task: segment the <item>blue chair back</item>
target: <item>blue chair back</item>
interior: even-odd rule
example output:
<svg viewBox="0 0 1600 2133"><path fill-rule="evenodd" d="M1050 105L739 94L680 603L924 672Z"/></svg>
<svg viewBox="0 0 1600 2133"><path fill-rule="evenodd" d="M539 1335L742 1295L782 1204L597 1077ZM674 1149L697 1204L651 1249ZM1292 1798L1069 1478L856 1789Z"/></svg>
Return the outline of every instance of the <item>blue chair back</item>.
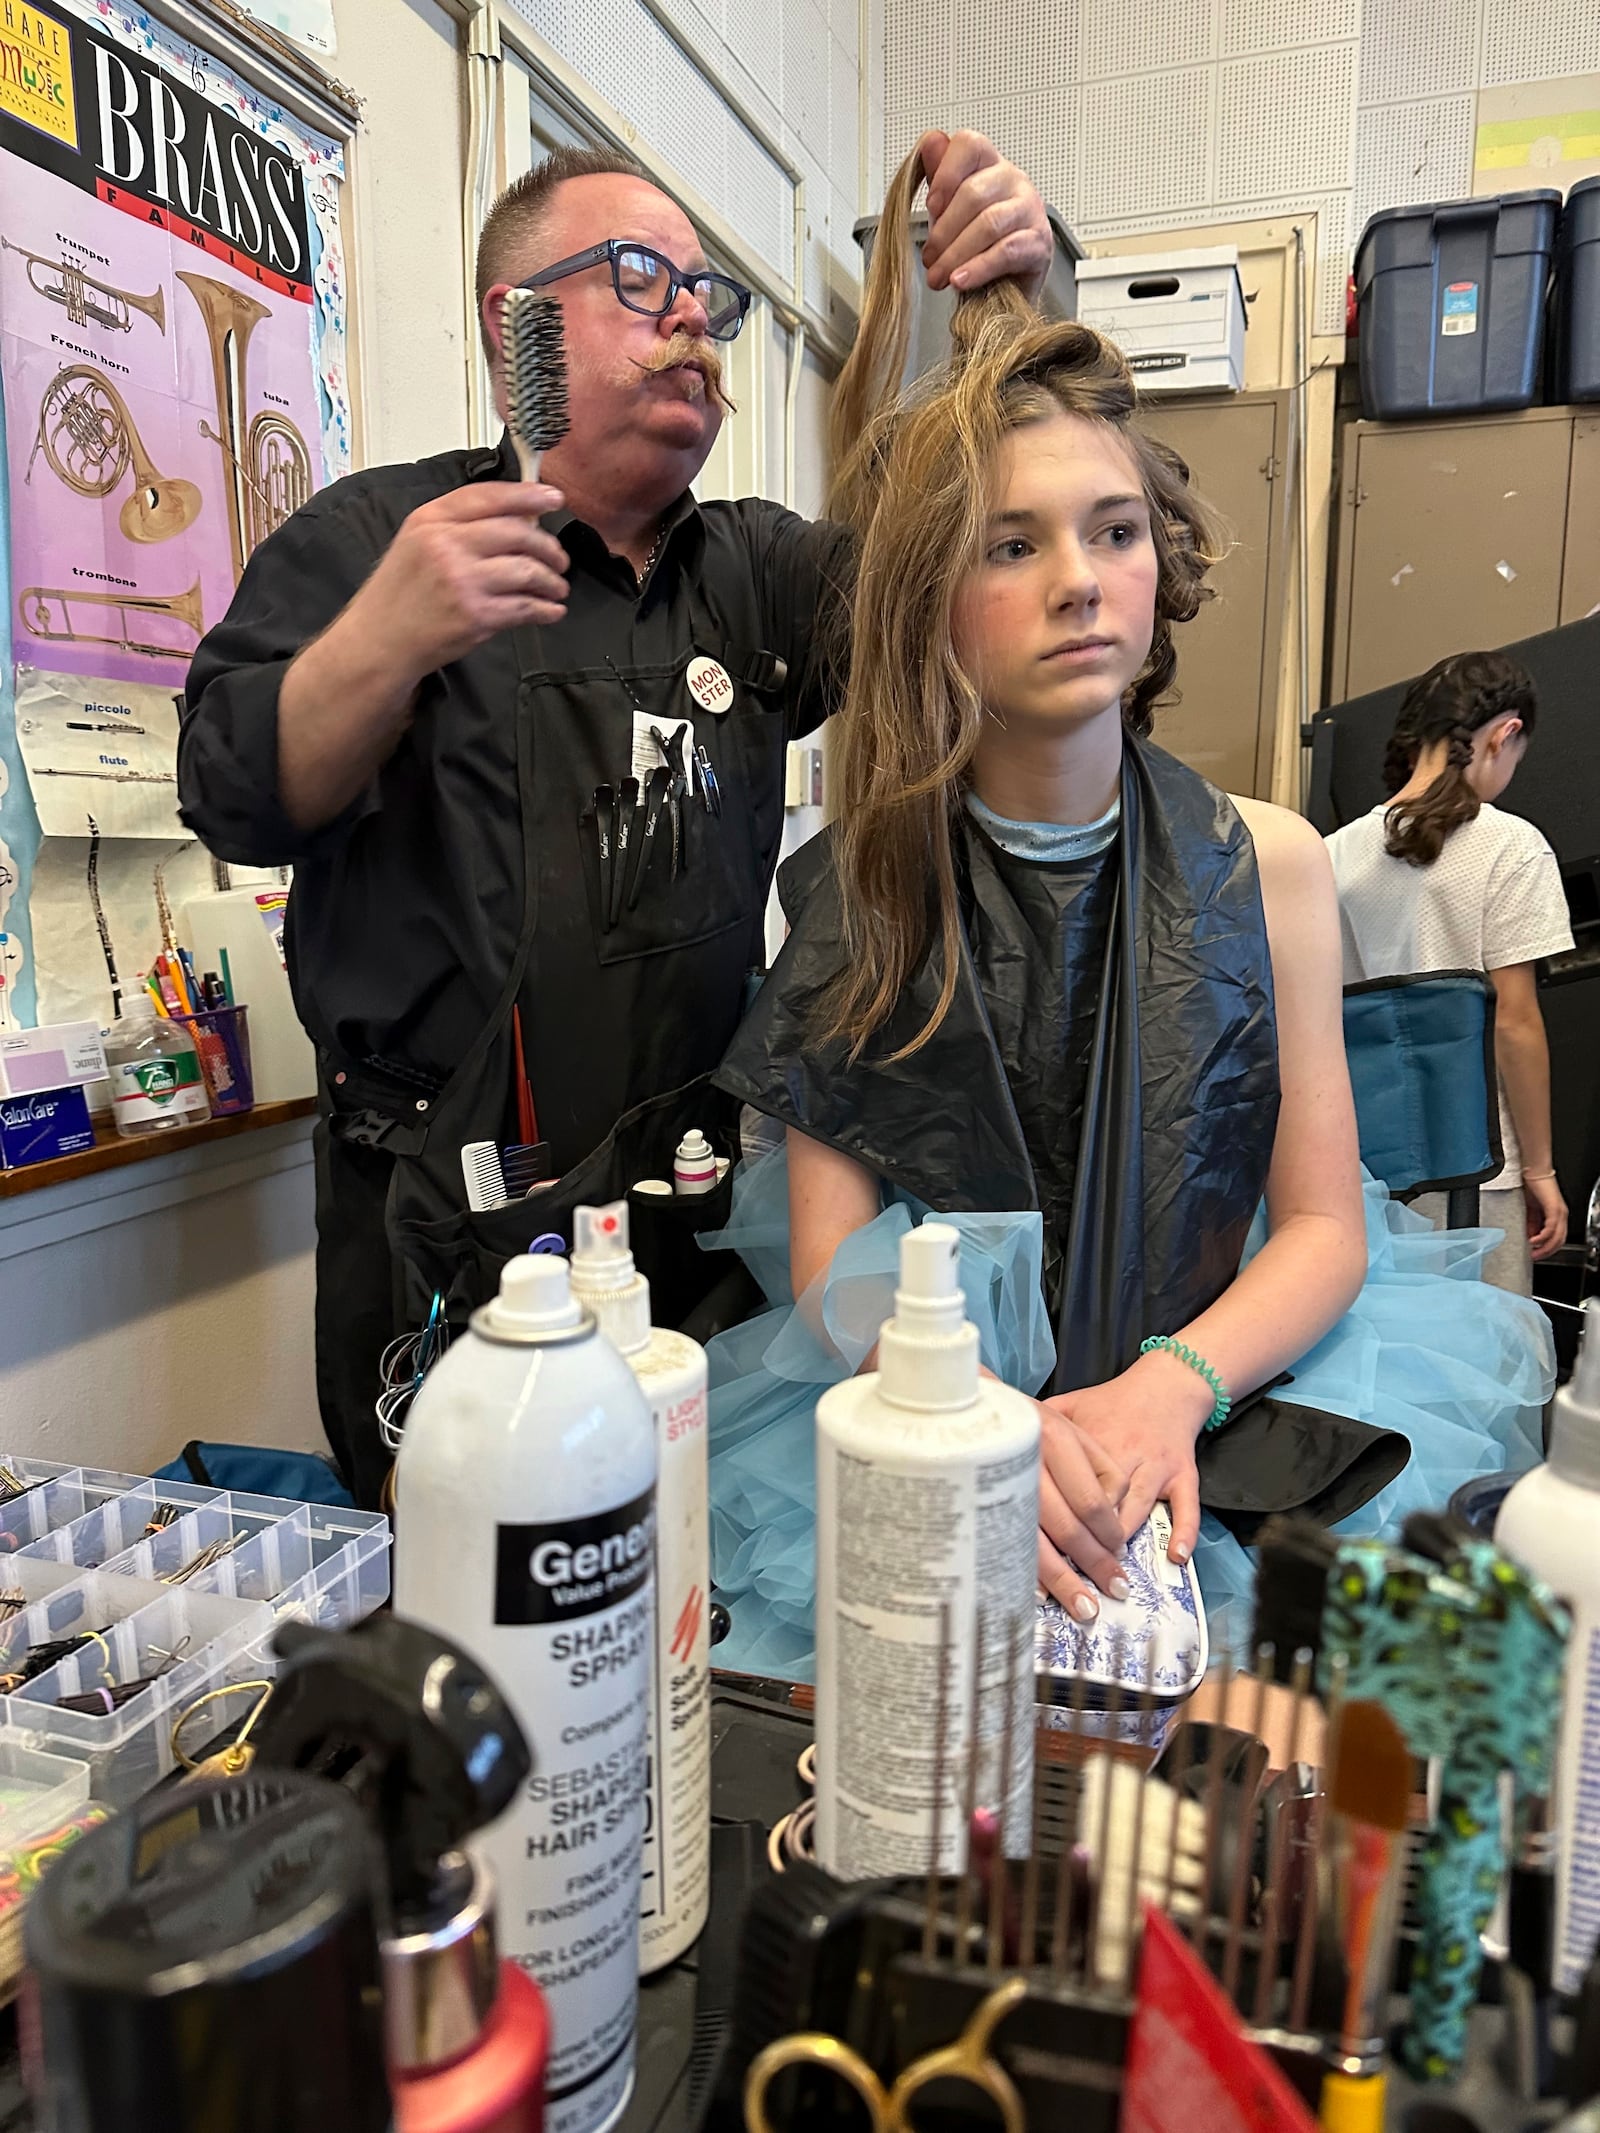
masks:
<svg viewBox="0 0 1600 2133"><path fill-rule="evenodd" d="M1399 1199L1425 1191L1472 1192L1472 1205L1464 1220L1476 1220L1475 1188L1503 1163L1494 1050L1494 987L1486 974L1474 971L1448 971L1366 981L1344 988L1343 1020L1363 1163Z"/></svg>

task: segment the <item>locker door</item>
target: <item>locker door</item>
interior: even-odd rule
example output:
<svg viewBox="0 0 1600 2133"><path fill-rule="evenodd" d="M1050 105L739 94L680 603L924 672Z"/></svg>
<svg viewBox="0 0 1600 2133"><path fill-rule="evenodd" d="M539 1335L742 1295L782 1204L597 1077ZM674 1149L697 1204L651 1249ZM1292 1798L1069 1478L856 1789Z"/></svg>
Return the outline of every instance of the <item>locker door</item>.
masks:
<svg viewBox="0 0 1600 2133"><path fill-rule="evenodd" d="M1471 423L1392 428L1362 426L1354 456L1355 505L1349 594L1348 665L1339 697L1354 697L1421 672L1457 650L1499 647L1558 625L1571 429L1568 421L1478 420Z"/></svg>
<svg viewBox="0 0 1600 2133"><path fill-rule="evenodd" d="M1600 606L1600 414L1582 415L1574 424L1560 619L1564 623L1580 620Z"/></svg>
<svg viewBox="0 0 1600 2133"><path fill-rule="evenodd" d="M1139 426L1178 451L1189 465L1195 487L1223 516L1236 543L1209 579L1219 595L1189 624L1174 626L1180 703L1156 712L1154 740L1227 791L1266 796L1271 786L1271 726L1282 625L1282 600L1273 584L1278 487L1274 476L1282 449L1283 403L1276 395L1145 408Z"/></svg>

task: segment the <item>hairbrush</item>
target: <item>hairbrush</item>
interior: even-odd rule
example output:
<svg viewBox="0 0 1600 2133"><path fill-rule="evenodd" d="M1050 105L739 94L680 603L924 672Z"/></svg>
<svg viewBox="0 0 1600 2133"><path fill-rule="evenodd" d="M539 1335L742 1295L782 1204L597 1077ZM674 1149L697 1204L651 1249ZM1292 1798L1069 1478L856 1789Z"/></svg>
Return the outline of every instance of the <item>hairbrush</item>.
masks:
<svg viewBox="0 0 1600 2133"><path fill-rule="evenodd" d="M508 421L524 481L538 480L541 457L564 438L569 428L567 379L562 312L558 300L537 291L519 288L508 291L502 312L503 364Z"/></svg>

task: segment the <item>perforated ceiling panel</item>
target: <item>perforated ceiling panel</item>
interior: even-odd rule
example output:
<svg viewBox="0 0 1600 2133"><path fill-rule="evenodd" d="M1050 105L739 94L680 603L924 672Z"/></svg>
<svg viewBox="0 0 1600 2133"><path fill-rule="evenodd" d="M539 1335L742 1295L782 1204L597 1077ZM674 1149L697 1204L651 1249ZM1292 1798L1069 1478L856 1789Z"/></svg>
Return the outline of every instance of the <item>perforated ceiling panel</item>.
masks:
<svg viewBox="0 0 1600 2133"><path fill-rule="evenodd" d="M751 244L772 270L787 280L793 269L793 191L786 173L729 107L720 90L638 0L513 0L513 5L595 90ZM813 0L789 0L806 8L821 25L822 85L812 121L821 128L826 156L829 94L827 22ZM768 30L767 73L777 78ZM738 0L713 0L720 14L723 4L737 8Z"/></svg>
<svg viewBox="0 0 1600 2133"><path fill-rule="evenodd" d="M1250 198L1287 197L1344 186L1349 182L1353 134L1356 47L1350 43L1224 63L1222 67L1215 198L1224 203Z"/></svg>
<svg viewBox="0 0 1600 2133"><path fill-rule="evenodd" d="M1600 9L1590 0L1566 7L1549 0L1534 5L1528 0L1485 0L1482 83L1489 87L1576 73L1600 71Z"/></svg>
<svg viewBox="0 0 1600 2133"><path fill-rule="evenodd" d="M725 40L732 54L761 87L779 115L784 111L783 40L774 34L772 0L721 0ZM718 0L707 0L707 5L716 6Z"/></svg>
<svg viewBox="0 0 1600 2133"><path fill-rule="evenodd" d="M1197 66L1181 72L1086 84L1081 93L1076 199L1067 213L1085 220L1139 217L1151 222L1210 197L1210 163L1215 91L1215 70Z"/></svg>
<svg viewBox="0 0 1600 2133"><path fill-rule="evenodd" d="M828 116L831 91L831 41L825 12L812 0L783 0L782 43L786 130L826 168L829 150Z"/></svg>
<svg viewBox="0 0 1600 2133"><path fill-rule="evenodd" d="M956 0L888 0L885 18L883 93L887 124L900 128L894 139L903 139L906 126L911 127L911 139L904 142L908 149L920 128L920 114L932 105L944 104L954 88ZM902 153L886 135L886 158L892 166ZM973 84L973 94L982 95L982 84Z"/></svg>
<svg viewBox="0 0 1600 2133"><path fill-rule="evenodd" d="M1369 217L1380 209L1463 197L1471 193L1474 137L1474 99L1470 94L1422 102L1370 107L1358 114L1357 183L1353 204L1352 233L1357 241Z"/></svg>
<svg viewBox="0 0 1600 2133"><path fill-rule="evenodd" d="M1437 95L1474 88L1477 82L1480 0L1385 0L1368 8L1362 30L1358 97L1363 104Z"/></svg>
<svg viewBox="0 0 1600 2133"><path fill-rule="evenodd" d="M859 183L860 121L857 66L837 41L830 38L828 141L824 163L832 185L854 199Z"/></svg>
<svg viewBox="0 0 1600 2133"><path fill-rule="evenodd" d="M977 93L985 99L1027 94L1032 96L1074 82L1079 62L1079 16L1077 0L963 0L955 11L952 86L961 97ZM931 73L923 80L922 97L937 105L941 86Z"/></svg>
<svg viewBox="0 0 1600 2133"><path fill-rule="evenodd" d="M1145 0L1145 4L1131 5L1129 0L1082 0L1081 64L1084 80L1110 80L1144 72L1210 61L1215 56L1218 0Z"/></svg>
<svg viewBox="0 0 1600 2133"><path fill-rule="evenodd" d="M1280 51L1356 38L1361 26L1361 0L1223 0L1221 55L1227 58L1257 52Z"/></svg>

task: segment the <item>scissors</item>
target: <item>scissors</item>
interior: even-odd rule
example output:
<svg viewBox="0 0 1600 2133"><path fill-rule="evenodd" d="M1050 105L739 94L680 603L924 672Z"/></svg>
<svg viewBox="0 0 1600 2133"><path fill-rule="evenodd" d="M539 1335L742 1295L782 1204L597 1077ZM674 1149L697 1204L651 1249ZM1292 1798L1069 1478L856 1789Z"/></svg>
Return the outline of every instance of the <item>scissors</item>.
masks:
<svg viewBox="0 0 1600 2133"><path fill-rule="evenodd" d="M987 2096L999 2110L1005 2133L1027 2133L1023 2105L1005 2068L988 2053L993 2032L1027 1993L1026 1980L1015 1975L986 1996L954 2044L930 2052L909 2064L888 2090L871 2066L854 2049L826 2032L797 2033L773 2042L753 2060L746 2076L743 2095L747 2133L776 2133L766 2110L766 2097L775 2077L796 2064L819 2067L839 2076L859 2095L869 2114L873 2133L916 2133L909 2109L915 2095L935 2082L951 2079L964 2080Z"/></svg>

